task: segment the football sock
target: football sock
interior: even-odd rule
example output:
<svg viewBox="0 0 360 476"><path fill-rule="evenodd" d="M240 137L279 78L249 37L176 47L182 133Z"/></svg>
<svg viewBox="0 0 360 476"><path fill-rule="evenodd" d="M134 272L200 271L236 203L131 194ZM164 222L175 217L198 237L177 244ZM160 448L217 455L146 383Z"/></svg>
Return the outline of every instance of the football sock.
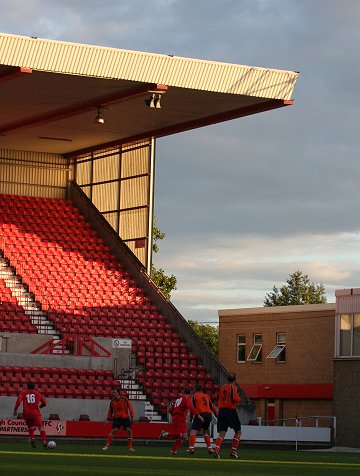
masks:
<svg viewBox="0 0 360 476"><path fill-rule="evenodd" d="M196 435L191 435L189 438L189 449L194 449L194 448L196 441Z"/></svg>
<svg viewBox="0 0 360 476"><path fill-rule="evenodd" d="M46 432L43 428L41 431L40 429L40 434L42 442L45 443L46 443Z"/></svg>
<svg viewBox="0 0 360 476"><path fill-rule="evenodd" d="M28 432L29 432L30 439L33 439L34 437L34 430L36 429L32 428L29 428Z"/></svg>
<svg viewBox="0 0 360 476"><path fill-rule="evenodd" d="M236 433L233 438L232 443L232 451L236 451L240 443L240 434L238 433Z"/></svg>
<svg viewBox="0 0 360 476"><path fill-rule="evenodd" d="M113 437L110 433L107 438L106 445L106 446L110 446L112 442L113 438Z"/></svg>
<svg viewBox="0 0 360 476"><path fill-rule="evenodd" d="M204 435L204 440L206 445L208 449L211 448L211 440L209 436L210 435L205 434L207 435Z"/></svg>
<svg viewBox="0 0 360 476"><path fill-rule="evenodd" d="M215 452L218 453L222 444L223 440L223 438L222 437L218 437L216 440L215 447Z"/></svg>
<svg viewBox="0 0 360 476"><path fill-rule="evenodd" d="M128 439L128 448L131 449L133 445L133 439L134 438L130 437Z"/></svg>
<svg viewBox="0 0 360 476"><path fill-rule="evenodd" d="M181 445L182 443L182 442L181 438L180 438L176 440L172 448L173 453L174 452L178 452L177 451Z"/></svg>

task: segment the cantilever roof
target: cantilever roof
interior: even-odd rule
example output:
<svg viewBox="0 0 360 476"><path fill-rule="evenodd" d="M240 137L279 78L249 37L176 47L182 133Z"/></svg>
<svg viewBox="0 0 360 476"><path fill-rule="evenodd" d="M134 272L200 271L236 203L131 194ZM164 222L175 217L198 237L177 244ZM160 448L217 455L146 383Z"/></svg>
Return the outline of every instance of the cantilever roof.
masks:
<svg viewBox="0 0 360 476"><path fill-rule="evenodd" d="M292 104L292 94L298 76L296 72L231 64L141 52L25 37L0 33L0 96L2 107L2 114L0 118L0 148L17 148L47 152L68 153L97 146L151 136L158 137ZM146 108L144 101L149 95L149 90L164 92L161 99L161 109ZM105 124L93 124L97 106L102 108Z"/></svg>

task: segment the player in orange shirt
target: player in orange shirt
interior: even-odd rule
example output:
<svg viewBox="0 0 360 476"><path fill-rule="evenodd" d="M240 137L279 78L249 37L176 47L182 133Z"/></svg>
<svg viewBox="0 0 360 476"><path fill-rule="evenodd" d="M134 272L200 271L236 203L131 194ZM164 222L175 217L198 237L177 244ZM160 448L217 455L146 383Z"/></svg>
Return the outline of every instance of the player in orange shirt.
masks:
<svg viewBox="0 0 360 476"><path fill-rule="evenodd" d="M219 390L218 407L219 408L218 415L217 429L219 434L214 449L214 457L220 459L219 451L225 435L229 427L234 430L234 434L232 443L232 447L230 452L230 456L237 459L238 458L237 449L240 442L241 430L241 423L237 413L236 406L240 403L241 399L236 384L236 374L232 372L228 374L227 379L228 383L223 385Z"/></svg>
<svg viewBox="0 0 360 476"><path fill-rule="evenodd" d="M112 429L107 438L106 444L103 448L104 451L109 450L108 449L112 442L114 436L122 426L128 435L128 447L129 451L134 452L133 443L133 438L131 425L134 417L134 411L132 406L125 394L120 394L119 390L116 387L113 391L113 397L110 403L107 418L108 421L112 421Z"/></svg>
<svg viewBox="0 0 360 476"><path fill-rule="evenodd" d="M27 390L24 390L18 397L16 401L13 413L13 416L17 416L17 410L22 402L23 408L23 416L25 420L30 437L30 444L34 449L36 446L34 435L36 428L39 430L43 446L47 449L46 434L42 420L41 414L39 409L46 406L46 401L44 396L39 392L35 390L35 384L32 382L27 382Z"/></svg>
<svg viewBox="0 0 360 476"><path fill-rule="evenodd" d="M210 399L208 395L203 392L200 384L196 384L194 388L195 392L192 398L192 402L195 409L199 412L203 419L203 422L196 416L194 416L192 423L190 434L189 443L189 447L187 451L188 454L193 454L196 441L196 436L199 430L201 431L205 441L209 453L213 453L209 432L209 428L212 418L213 413L217 418L218 413L217 409Z"/></svg>

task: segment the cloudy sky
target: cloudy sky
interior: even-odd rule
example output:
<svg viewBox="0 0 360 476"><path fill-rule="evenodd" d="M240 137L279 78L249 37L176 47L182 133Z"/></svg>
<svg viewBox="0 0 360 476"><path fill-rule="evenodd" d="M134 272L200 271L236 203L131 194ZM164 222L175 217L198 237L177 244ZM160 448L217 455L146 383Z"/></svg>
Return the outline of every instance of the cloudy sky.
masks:
<svg viewBox="0 0 360 476"><path fill-rule="evenodd" d="M360 0L101 0L0 0L0 32L241 64L262 67L300 71L300 77L295 88L292 106L160 139L157 146L156 213L159 227L166 235L155 258L155 265L176 276L179 288L173 293L173 302L185 318L216 323L218 309L262 306L265 295L274 285L281 286L295 270L302 270L312 281L325 284L329 302L335 302L334 290L346 287L360 287L359 160Z"/></svg>

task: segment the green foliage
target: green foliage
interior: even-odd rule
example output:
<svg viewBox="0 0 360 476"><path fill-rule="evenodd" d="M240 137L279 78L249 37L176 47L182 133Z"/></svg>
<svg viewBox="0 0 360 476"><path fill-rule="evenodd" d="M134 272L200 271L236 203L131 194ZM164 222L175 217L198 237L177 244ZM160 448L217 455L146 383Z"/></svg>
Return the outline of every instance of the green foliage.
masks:
<svg viewBox="0 0 360 476"><path fill-rule="evenodd" d="M207 324L202 324L197 321L188 320L188 323L200 338L207 346L212 353L216 356L218 355L219 333L218 326L215 326Z"/></svg>
<svg viewBox="0 0 360 476"><path fill-rule="evenodd" d="M171 292L176 289L177 282L177 278L173 274L170 276L166 275L164 269L160 268L155 268L152 264L151 278L168 300L170 300L171 296ZM160 231L156 224L157 219L154 217L153 232L153 252L156 253L159 251L158 241L162 240L166 235Z"/></svg>
<svg viewBox="0 0 360 476"><path fill-rule="evenodd" d="M153 230L153 252L156 253L159 251L158 241L163 239L166 236L165 233L161 232L159 228L156 225L157 219L158 218L154 217Z"/></svg>
<svg viewBox="0 0 360 476"><path fill-rule="evenodd" d="M322 304L327 302L325 286L322 283L318 284L311 282L307 274L303 274L300 270L294 272L280 289L274 286L272 292L266 294L264 301L264 307L312 304Z"/></svg>
<svg viewBox="0 0 360 476"><path fill-rule="evenodd" d="M177 278L173 274L170 276L166 275L162 268L157 269L152 265L152 270L151 277L153 281L166 297L169 301L171 296L171 291L176 290Z"/></svg>

